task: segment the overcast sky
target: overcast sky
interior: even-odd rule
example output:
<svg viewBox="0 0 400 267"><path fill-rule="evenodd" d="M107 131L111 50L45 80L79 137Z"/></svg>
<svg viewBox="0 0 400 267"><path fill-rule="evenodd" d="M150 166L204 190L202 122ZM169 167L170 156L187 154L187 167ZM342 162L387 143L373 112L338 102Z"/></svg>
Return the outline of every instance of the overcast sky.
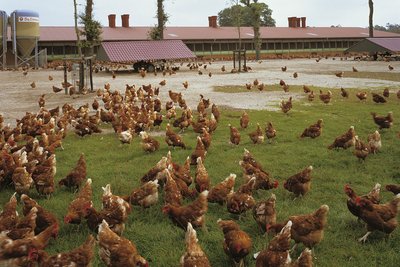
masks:
<svg viewBox="0 0 400 267"><path fill-rule="evenodd" d="M324 26L339 25L349 27L368 27L368 0L338 0L334 1L322 0L258 0L268 4L273 11L273 17L276 21L278 26L287 26L287 16L307 17L307 26ZM165 8L170 17L167 26L208 26L208 16L215 15L221 10L230 6L231 0L165 0ZM107 15L113 13L117 15L117 26L121 25L120 14L130 14L130 26L152 26L157 23L155 18L156 10L156 0L94 0L94 5L95 18L101 22L103 26L108 26ZM73 0L1 0L0 9L6 11L9 15L13 10L20 9L34 10L39 13L41 26L73 26ZM375 0L374 24L385 26L387 23L400 24L400 18L399 14L400 6L400 0ZM85 0L77 0L81 12L84 8Z"/></svg>

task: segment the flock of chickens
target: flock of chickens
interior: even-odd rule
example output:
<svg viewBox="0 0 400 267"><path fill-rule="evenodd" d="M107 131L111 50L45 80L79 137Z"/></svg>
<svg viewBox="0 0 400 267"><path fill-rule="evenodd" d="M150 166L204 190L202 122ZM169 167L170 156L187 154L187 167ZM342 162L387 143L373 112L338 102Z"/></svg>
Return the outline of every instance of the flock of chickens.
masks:
<svg viewBox="0 0 400 267"><path fill-rule="evenodd" d="M196 109L198 118L187 104L182 93L169 91L169 98L165 103L165 110L159 95L160 87L154 88L151 84L138 87L127 84L124 95L107 84L96 92L97 96L93 101L77 108L68 103L59 108L47 109L45 95L38 99L39 111L35 113L26 112L14 128L5 124L0 114L0 185L14 187L15 191L0 213L0 266L89 266L94 256L94 249L97 245L100 258L106 266L149 266L148 262L139 252L133 242L123 236L125 225L134 205L148 208L159 202L160 187L164 192L162 213L186 232L185 238L186 250L180 261L181 266L211 266L207 256L199 245L195 228L206 230L205 223L209 202L225 205L228 212L239 216L250 211L261 232L275 235L264 250L255 254L256 266L313 266L312 248L322 241L328 217L329 207L324 204L310 214L291 215L285 222L276 222L276 197L273 193L268 199L257 202L252 194L258 190L268 190L277 188L279 183L246 148L239 163L243 171L244 183L235 186L236 174L231 174L218 184L212 185L204 162L212 142L212 134L217 128L221 115L217 105L201 95ZM195 148L181 165L173 161L171 152L164 156L140 178L141 185L125 196L113 195L110 183L102 187L101 210L97 210L93 204L92 180L86 177L86 157L82 153L76 165L58 184L79 192L65 211L63 224L84 224L97 236L89 235L83 244L71 251L50 256L45 250L51 239L56 238L61 224L55 215L31 198L33 186L39 196L48 197L55 193L56 151L63 148L62 141L71 130L81 137L102 132L101 123L109 123L122 144L130 144L135 136L140 136L142 150L148 154L159 150L161 143L150 133L165 124L165 144L174 149L187 149L182 133L191 129L198 134ZM385 204L380 204L380 183L367 194L359 197L350 186L346 185L344 191L348 197L347 205L350 212L367 224L368 233L359 240L365 242L369 234L375 230L390 234L397 227L397 211L400 199L400 186L392 184L385 187L396 195L393 200ZM240 221L219 219L217 223L224 235L223 249L236 265L243 266L245 257L252 251L252 237L240 228ZM360 141L352 125L349 130L336 138L327 149L347 149L354 146L354 155L363 161L371 153L377 153L382 147L379 131L371 132L366 143ZM311 187L313 166L308 166L284 180L283 187L297 197L307 194ZM278 135L271 121L263 130L258 122L256 129L248 135L253 144L261 144L267 139L271 142ZM322 134L323 118L314 123L306 128L299 137L316 138ZM385 117L372 113L373 119L380 129L389 128L393 125L393 115L390 111ZM231 146L240 145L241 134L239 129L229 124ZM297 260L290 259L291 240L305 247ZM244 111L239 122L241 131L249 126L250 116ZM292 97L280 104L282 111L287 114L292 108ZM320 92L319 99L327 104L332 100L332 92ZM313 92L305 85L304 90L310 101L314 100ZM17 196L21 199L23 216L17 213ZM253 84L262 92L264 85L255 80ZM289 91L289 87L282 79L280 84L285 92ZM346 90L342 88L342 97L348 97ZM195 175L192 177L191 166L195 166ZM251 84L246 84L247 89L251 90ZM187 89L188 82L181 84ZM164 79L159 86L167 84ZM374 101L379 98L373 95Z"/></svg>

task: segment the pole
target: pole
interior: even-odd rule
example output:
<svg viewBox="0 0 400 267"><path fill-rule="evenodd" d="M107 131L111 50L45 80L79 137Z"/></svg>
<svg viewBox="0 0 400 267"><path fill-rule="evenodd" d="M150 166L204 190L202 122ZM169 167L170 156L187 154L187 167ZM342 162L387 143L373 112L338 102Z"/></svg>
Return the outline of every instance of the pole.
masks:
<svg viewBox="0 0 400 267"><path fill-rule="evenodd" d="M15 66L13 67L17 68L18 66L17 50L16 43L16 14L17 13L13 12L12 17L12 53L14 54L15 58L14 57L15 62Z"/></svg>
<svg viewBox="0 0 400 267"><path fill-rule="evenodd" d="M241 72L241 54L242 50L239 48L238 56L239 58L238 59L239 63L239 67L238 72Z"/></svg>
<svg viewBox="0 0 400 267"><path fill-rule="evenodd" d="M236 54L234 49L233 54L233 68L237 67L236 66Z"/></svg>
<svg viewBox="0 0 400 267"><path fill-rule="evenodd" d="M67 81L68 83L67 78L67 65L65 59L63 63L64 71L64 84L63 86L65 90L65 94L67 95L68 94Z"/></svg>
<svg viewBox="0 0 400 267"><path fill-rule="evenodd" d="M35 41L35 69L38 69L39 65L38 58L38 38L36 38Z"/></svg>
<svg viewBox="0 0 400 267"><path fill-rule="evenodd" d="M80 61L79 66L79 92L82 93L84 85L84 62L82 61Z"/></svg>
<svg viewBox="0 0 400 267"><path fill-rule="evenodd" d="M89 59L89 64L90 80L90 84L91 92L93 92L93 77L92 73L93 75L92 63L92 59Z"/></svg>

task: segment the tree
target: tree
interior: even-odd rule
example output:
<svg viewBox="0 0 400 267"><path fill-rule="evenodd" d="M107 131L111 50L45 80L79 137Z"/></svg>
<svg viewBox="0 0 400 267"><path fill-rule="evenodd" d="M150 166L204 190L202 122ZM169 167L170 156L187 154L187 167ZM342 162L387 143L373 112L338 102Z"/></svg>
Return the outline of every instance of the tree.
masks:
<svg viewBox="0 0 400 267"><path fill-rule="evenodd" d="M220 26L235 26L235 18L231 16L238 13L242 14L240 22L241 26L253 26L252 19L252 11L246 6L239 5L242 0L240 1L232 1L235 3L230 7L226 8L222 10L218 13L218 21ZM260 26L275 27L276 23L272 16L272 11L267 4L263 3L259 3L256 1L257 5L260 10ZM246 2L251 2L248 0L243 0Z"/></svg>
<svg viewBox="0 0 400 267"><path fill-rule="evenodd" d="M373 0L369 0L369 37L373 38L372 37L374 36L373 31L374 30L373 25L373 15L374 9L373 5Z"/></svg>
<svg viewBox="0 0 400 267"><path fill-rule="evenodd" d="M376 25L374 26L374 30L383 31L387 31L387 30L384 26Z"/></svg>
<svg viewBox="0 0 400 267"><path fill-rule="evenodd" d="M164 0L157 0L157 16L156 14L157 20L157 25L151 29L152 30L148 33L150 38L154 40L160 40L164 39L164 32L165 26L168 20L168 16L165 12L164 5Z"/></svg>
<svg viewBox="0 0 400 267"><path fill-rule="evenodd" d="M253 30L254 36L254 44L256 55L256 60L259 60L260 56L261 44L260 33L261 19L262 11L262 7L258 2L258 0L253 0L253 3L250 2L250 0L241 0L241 3L245 5L249 10L250 8L250 13Z"/></svg>
<svg viewBox="0 0 400 267"><path fill-rule="evenodd" d="M230 26L234 26L237 28L238 34L239 45L239 49L242 49L241 40L241 27L243 23L243 8L240 4L239 6L239 0L231 0L232 6L230 9L230 13L229 16L232 20L232 25Z"/></svg>
<svg viewBox="0 0 400 267"><path fill-rule="evenodd" d="M400 24L395 24L387 23L386 26L375 25L374 28L374 30L384 31L396 33L400 33Z"/></svg>
<svg viewBox="0 0 400 267"><path fill-rule="evenodd" d="M396 33L400 33L400 25L398 24L393 24L387 23L386 25L387 31Z"/></svg>
<svg viewBox="0 0 400 267"><path fill-rule="evenodd" d="M81 47L84 48L89 56L93 55L93 47L96 45L100 44L101 38L101 23L93 19L93 4L94 6L93 0L87 0L85 8L85 12L80 14L79 16L80 20L80 22L84 27L82 31L80 32L81 36L85 37L85 40L81 41Z"/></svg>
<svg viewBox="0 0 400 267"><path fill-rule="evenodd" d="M80 32L78 26L78 17L77 8L77 4L76 0L73 0L74 6L74 23L75 31L77 39L77 46L79 58L82 58L82 53L80 37Z"/></svg>

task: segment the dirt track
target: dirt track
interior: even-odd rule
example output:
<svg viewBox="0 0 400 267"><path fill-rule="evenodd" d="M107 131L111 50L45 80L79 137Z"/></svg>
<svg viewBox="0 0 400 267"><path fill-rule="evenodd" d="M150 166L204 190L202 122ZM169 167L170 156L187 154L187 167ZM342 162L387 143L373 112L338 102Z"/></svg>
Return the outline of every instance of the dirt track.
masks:
<svg viewBox="0 0 400 267"><path fill-rule="evenodd" d="M388 72L388 62L376 62L323 59L318 63L313 59L295 59L291 60L265 60L260 63L256 62L251 62L247 65L252 67L252 72L235 74L228 73L232 67L232 62L215 62L207 66L207 70L201 69L204 75L198 75L197 70L190 71L184 64L176 75L166 76L149 74L143 79L137 74L122 73L117 75L116 79L112 79L111 74L103 72L94 74L94 88L102 88L106 81L110 83L112 89L125 90L125 84L134 84L138 86L145 84L157 85L161 80L166 79L167 85L160 88L160 96L163 104L168 97L168 90L181 91L189 106L196 107L200 93L210 99L218 105L247 109L266 109L273 110L278 107L277 103L282 99L287 99L289 95L284 93L269 92L257 93L240 93L230 94L214 92L212 86L221 85L243 85L256 79L266 84L277 84L281 78L291 85L311 85L335 88L368 88L389 86L390 87L400 87L400 82L368 79L338 78L333 73L341 71L351 71L353 65L360 71L371 72ZM91 103L96 94L81 95L74 98L63 94L63 92L56 94L52 92L52 85L60 86L63 76L63 71L47 70L34 70L24 76L21 71L0 71L0 111L3 115L7 123L15 123L15 119L22 117L27 111L34 112L38 110L37 100L41 94L46 94L46 107L53 108L66 102L73 103L77 106L88 102ZM395 72L400 74L400 62L391 62ZM189 82L189 87L186 91L181 84L185 80ZM287 72L281 72L281 66L287 66ZM220 69L223 64L227 70L224 74ZM299 74L298 79L292 78L295 71ZM36 88L32 89L30 85L35 80ZM53 81L48 80L49 75L53 76ZM213 73L212 77L207 76L209 71ZM302 96L291 93L295 98Z"/></svg>

